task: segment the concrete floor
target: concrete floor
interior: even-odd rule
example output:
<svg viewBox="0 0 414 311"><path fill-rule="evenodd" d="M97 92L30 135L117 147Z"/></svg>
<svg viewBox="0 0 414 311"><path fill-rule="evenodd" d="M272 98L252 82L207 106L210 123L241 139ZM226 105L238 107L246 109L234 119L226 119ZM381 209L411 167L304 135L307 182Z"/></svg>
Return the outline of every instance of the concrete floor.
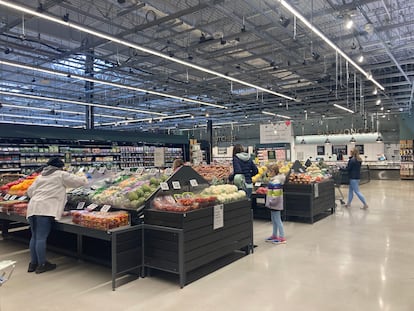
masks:
<svg viewBox="0 0 414 311"><path fill-rule="evenodd" d="M312 225L285 221L288 245L274 245L263 242L271 232L271 223L266 221L255 221L254 227L256 248L254 254L243 258L181 289L176 282L156 276L133 281L119 287L115 292L111 291L110 270L98 265L82 262L56 254L50 254L49 259L59 265L56 270L39 275L26 273L29 256L28 251L24 245L11 241L0 240L0 260L12 259L19 262L12 277L0 290L0 311L29 310L35 311L46 310L114 310L125 311L148 310L257 310L310 311L317 310L410 311L414 310L414 181L373 181L360 187L369 202L369 210L360 210L361 203L355 197L351 209L338 207L336 213Z"/></svg>

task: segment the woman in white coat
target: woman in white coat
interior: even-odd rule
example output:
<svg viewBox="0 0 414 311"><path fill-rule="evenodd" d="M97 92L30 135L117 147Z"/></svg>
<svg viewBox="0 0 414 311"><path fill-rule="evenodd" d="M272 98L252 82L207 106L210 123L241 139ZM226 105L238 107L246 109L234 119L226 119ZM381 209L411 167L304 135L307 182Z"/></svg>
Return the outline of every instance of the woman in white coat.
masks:
<svg viewBox="0 0 414 311"><path fill-rule="evenodd" d="M51 158L45 167L32 185L28 188L27 193L30 198L27 211L27 218L29 222L32 234L29 246L30 247L31 261L28 268L28 272L32 272L41 273L55 269L57 265L51 263L46 260L46 242L52 226L53 221L61 218L67 199L66 188L73 188L82 186L88 183L86 176L77 176L62 170L64 165L63 161L58 158Z"/></svg>

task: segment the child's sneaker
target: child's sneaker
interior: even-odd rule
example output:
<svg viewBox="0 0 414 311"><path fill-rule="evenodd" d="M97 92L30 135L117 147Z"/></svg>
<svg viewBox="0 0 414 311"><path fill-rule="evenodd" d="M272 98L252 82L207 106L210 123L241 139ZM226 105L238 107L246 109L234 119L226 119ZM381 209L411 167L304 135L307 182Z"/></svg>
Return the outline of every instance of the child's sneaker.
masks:
<svg viewBox="0 0 414 311"><path fill-rule="evenodd" d="M271 242L274 244L285 244L287 243L286 239L282 237L279 237Z"/></svg>
<svg viewBox="0 0 414 311"><path fill-rule="evenodd" d="M276 240L278 240L278 237L276 236L272 236L274 235L271 236L266 239L265 238L265 242L270 242L271 243L275 241Z"/></svg>

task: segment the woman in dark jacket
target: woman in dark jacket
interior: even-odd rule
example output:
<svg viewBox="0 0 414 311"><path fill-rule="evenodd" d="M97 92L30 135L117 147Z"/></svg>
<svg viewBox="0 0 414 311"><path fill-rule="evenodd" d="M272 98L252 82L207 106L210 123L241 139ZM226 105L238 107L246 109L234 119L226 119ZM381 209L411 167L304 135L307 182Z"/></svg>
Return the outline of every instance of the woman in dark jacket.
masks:
<svg viewBox="0 0 414 311"><path fill-rule="evenodd" d="M362 160L359 154L359 150L356 148L351 149L351 157L348 162L346 169L348 171L349 179L349 184L348 201L345 207L350 207L353 197L353 193L355 193L363 204L363 210L368 208L365 198L362 194L359 189L360 175Z"/></svg>
<svg viewBox="0 0 414 311"><path fill-rule="evenodd" d="M258 173L258 170L256 166L250 158L249 154L245 152L243 146L238 144L233 147L233 173L230 179L233 179L235 175L240 174L244 176L245 180L245 188L247 197L250 198L251 196L253 187L252 182L252 177Z"/></svg>

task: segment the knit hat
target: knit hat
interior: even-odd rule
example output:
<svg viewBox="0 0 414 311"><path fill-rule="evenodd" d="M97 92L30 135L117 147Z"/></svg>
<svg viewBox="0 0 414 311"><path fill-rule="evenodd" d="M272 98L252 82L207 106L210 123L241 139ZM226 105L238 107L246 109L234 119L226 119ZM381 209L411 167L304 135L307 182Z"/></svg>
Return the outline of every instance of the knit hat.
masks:
<svg viewBox="0 0 414 311"><path fill-rule="evenodd" d="M64 162L61 159L57 158L51 158L47 163L47 165L53 166L58 168L62 168L64 166Z"/></svg>

